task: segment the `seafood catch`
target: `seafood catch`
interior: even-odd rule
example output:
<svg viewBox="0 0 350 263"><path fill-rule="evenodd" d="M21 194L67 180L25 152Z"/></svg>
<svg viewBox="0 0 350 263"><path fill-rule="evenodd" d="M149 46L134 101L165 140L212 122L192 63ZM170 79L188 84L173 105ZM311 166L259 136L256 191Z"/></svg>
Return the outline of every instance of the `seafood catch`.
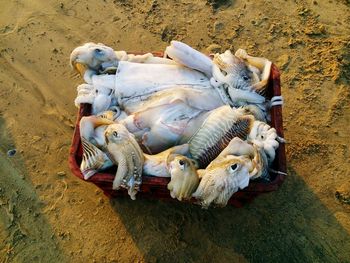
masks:
<svg viewBox="0 0 350 263"><path fill-rule="evenodd" d="M79 85L77 89L78 95L74 102L78 106L83 103L91 104L92 116L82 117L80 123L80 133L83 152L80 168L83 175L86 180L100 171L115 165L117 169L112 184L113 191L122 188L126 188L131 199L135 200L142 182L142 176L171 177L167 186L170 196L180 201L194 198L205 208L211 206L225 206L232 195L240 189L247 187L250 181L259 178L263 181L269 181L269 167L275 158L276 150L282 140L277 134L276 130L266 123L270 103L265 96L272 62L264 58L249 56L245 50L240 49L234 54L228 50L221 54L215 54L213 60L182 42L172 41L165 51L163 57L155 57L150 53L142 55L128 54L124 51L115 51L111 48L102 44L88 43L73 50L70 57L71 66L80 73L86 83Z"/></svg>
<svg viewBox="0 0 350 263"><path fill-rule="evenodd" d="M246 54L245 50L239 50L236 56L228 51L221 55L217 54L213 62L203 54L180 42L172 41L166 52L173 60L165 58L156 58L149 54L139 56L129 55L122 51L112 53L111 49L101 44L89 43L75 49L71 55L71 65L80 71L87 83L93 86L89 94L86 88L78 96L76 103L83 103L85 98L86 103L91 103L91 98L102 92L105 96L99 100L107 103L113 101L124 109L130 114L137 110L136 106L146 100L150 95L166 89L182 86L195 90L199 89L211 94L215 93L214 99L220 102L221 106L226 104L240 106L254 103L264 109L265 98L255 91L264 91L272 64L267 59L252 57ZM98 78L105 78L105 71L111 64L115 69L115 80L110 82L101 89L94 84ZM201 96L193 98L198 105L203 101ZM106 87L114 92L107 94ZM101 105L95 106L93 101L92 106L99 109ZM129 109L131 103L134 110Z"/></svg>

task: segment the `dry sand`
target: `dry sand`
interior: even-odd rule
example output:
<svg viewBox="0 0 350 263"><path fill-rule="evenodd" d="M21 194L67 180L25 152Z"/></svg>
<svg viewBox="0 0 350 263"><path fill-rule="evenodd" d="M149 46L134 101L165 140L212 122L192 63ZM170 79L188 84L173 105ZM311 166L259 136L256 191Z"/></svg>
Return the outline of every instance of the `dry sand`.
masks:
<svg viewBox="0 0 350 263"><path fill-rule="evenodd" d="M0 2L0 246L0 262L350 262L350 149L350 0L229 1L152 0L56 1L13 0ZM171 39L181 40L200 50L223 51L227 49L246 48L250 54L267 57L276 63L282 71L282 91L285 99L284 114L285 136L287 140L288 177L279 191L260 196L245 207L203 210L193 205L146 200L119 199L110 201L97 188L74 177L68 167L68 152L77 110L73 104L80 78L72 73L68 61L69 54L74 47L89 41L102 42L118 50L139 51L152 51L163 50ZM11 158L7 157L6 151L17 148L17 154Z"/></svg>

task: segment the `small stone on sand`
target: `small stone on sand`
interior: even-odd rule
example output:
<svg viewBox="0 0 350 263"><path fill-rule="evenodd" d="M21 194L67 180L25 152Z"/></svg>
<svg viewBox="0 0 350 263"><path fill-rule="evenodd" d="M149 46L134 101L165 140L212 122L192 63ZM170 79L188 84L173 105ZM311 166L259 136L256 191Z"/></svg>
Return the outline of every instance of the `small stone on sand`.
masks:
<svg viewBox="0 0 350 263"><path fill-rule="evenodd" d="M17 152L17 150L15 149L11 149L7 151L7 155L10 157L13 157Z"/></svg>
<svg viewBox="0 0 350 263"><path fill-rule="evenodd" d="M61 171L56 174L59 176L64 176L67 174L65 173L67 172Z"/></svg>
<svg viewBox="0 0 350 263"><path fill-rule="evenodd" d="M206 49L206 51L210 54L220 53L222 48L220 45L216 44L213 44L209 45Z"/></svg>

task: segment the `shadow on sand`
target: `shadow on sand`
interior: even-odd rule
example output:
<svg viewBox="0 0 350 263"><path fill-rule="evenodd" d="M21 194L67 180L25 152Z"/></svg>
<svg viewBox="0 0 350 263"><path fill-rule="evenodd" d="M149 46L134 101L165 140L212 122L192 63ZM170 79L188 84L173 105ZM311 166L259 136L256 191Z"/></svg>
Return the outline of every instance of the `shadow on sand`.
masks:
<svg viewBox="0 0 350 263"><path fill-rule="evenodd" d="M0 262L66 262L68 261L64 254L58 245L57 239L49 223L45 217L41 212L42 208L42 204L32 184L29 180L23 164L24 162L21 156L18 152L12 157L7 157L7 150L15 148L15 144L7 130L5 120L0 117L0 214Z"/></svg>
<svg viewBox="0 0 350 263"><path fill-rule="evenodd" d="M135 243L143 254L147 262L292 262L350 262L350 236L338 222L332 214L321 202L298 175L289 167L288 171L289 175L280 189L276 192L259 196L251 203L246 205L242 208L227 207L222 209L215 209L203 210L197 206L175 202L166 202L154 200L138 200L134 202L126 198L113 199L111 203L115 211L122 220Z"/></svg>

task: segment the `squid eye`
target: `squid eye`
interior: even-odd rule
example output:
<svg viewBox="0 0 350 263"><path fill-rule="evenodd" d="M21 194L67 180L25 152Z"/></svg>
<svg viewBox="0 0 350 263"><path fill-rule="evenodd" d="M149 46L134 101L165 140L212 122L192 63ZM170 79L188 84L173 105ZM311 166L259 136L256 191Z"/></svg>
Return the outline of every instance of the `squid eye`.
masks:
<svg viewBox="0 0 350 263"><path fill-rule="evenodd" d="M249 76L245 75L242 76L242 77L244 81L248 81L250 79Z"/></svg>
<svg viewBox="0 0 350 263"><path fill-rule="evenodd" d="M178 164L179 162L179 168L182 170L186 169L185 168L185 162L183 160L179 160Z"/></svg>
<svg viewBox="0 0 350 263"><path fill-rule="evenodd" d="M220 70L224 77L225 76L227 75L227 72L223 70L220 69Z"/></svg>
<svg viewBox="0 0 350 263"><path fill-rule="evenodd" d="M97 47L94 51L94 55L98 58L100 58L104 56L105 56L105 54L103 50L98 48Z"/></svg>
<svg viewBox="0 0 350 263"><path fill-rule="evenodd" d="M234 164L230 166L230 170L233 171L235 171L237 169L238 165L236 164Z"/></svg>
<svg viewBox="0 0 350 263"><path fill-rule="evenodd" d="M113 135L114 137L118 137L118 132L117 131L113 131Z"/></svg>

